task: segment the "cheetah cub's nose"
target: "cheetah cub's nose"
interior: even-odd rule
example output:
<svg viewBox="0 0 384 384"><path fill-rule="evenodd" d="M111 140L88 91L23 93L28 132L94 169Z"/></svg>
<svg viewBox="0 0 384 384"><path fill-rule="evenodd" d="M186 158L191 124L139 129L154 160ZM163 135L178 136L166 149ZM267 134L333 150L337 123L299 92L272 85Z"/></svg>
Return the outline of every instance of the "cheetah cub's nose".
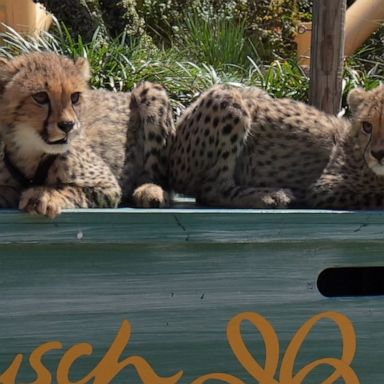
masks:
<svg viewBox="0 0 384 384"><path fill-rule="evenodd" d="M62 121L58 123L58 127L65 133L69 133L73 128L75 124L73 121Z"/></svg>
<svg viewBox="0 0 384 384"><path fill-rule="evenodd" d="M380 150L376 151L371 151L371 155L380 162L381 162L381 161L384 157L384 150Z"/></svg>

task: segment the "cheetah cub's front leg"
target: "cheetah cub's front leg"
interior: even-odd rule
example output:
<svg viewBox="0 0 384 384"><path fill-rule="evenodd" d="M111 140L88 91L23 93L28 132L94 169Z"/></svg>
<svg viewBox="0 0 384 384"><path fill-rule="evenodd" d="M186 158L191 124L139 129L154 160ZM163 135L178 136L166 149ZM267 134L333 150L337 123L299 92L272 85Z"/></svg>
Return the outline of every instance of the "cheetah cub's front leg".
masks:
<svg viewBox="0 0 384 384"><path fill-rule="evenodd" d="M251 130L251 118L250 113L241 96L236 89L228 89L223 86L216 86L200 96L184 113L177 125L176 135L170 155L170 172L171 186L179 193L195 196L198 202L206 205L233 208L285 208L293 201L293 195L289 189L273 188L262 188L239 184L235 177L237 161L240 155L244 150L247 138ZM256 97L269 97L261 91Z"/></svg>
<svg viewBox="0 0 384 384"><path fill-rule="evenodd" d="M153 207L158 208L169 206L169 197L167 192L162 188L167 188L168 184L168 160L171 141L175 131L170 102L165 90L160 85L146 82L138 86L132 91L131 108L131 113L137 114L137 119L140 123L143 135L143 167L141 173L138 178L137 185L132 194L132 199L135 206L147 208Z"/></svg>
<svg viewBox="0 0 384 384"><path fill-rule="evenodd" d="M81 208L115 208L119 204L121 196L121 189L116 179L102 159L89 149L85 147L74 145L72 150L59 156L52 165L49 170L46 181L46 185L30 187L24 190L21 194L19 209L23 210L29 213L43 215L53 218L60 214L62 209Z"/></svg>

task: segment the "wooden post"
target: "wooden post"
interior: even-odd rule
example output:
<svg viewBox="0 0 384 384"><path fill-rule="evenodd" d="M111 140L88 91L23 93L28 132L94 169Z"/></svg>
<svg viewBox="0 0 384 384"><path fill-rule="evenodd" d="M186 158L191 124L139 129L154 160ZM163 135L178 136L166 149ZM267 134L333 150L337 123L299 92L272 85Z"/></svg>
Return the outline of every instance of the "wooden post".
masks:
<svg viewBox="0 0 384 384"><path fill-rule="evenodd" d="M310 84L310 93L309 98L312 105L328 113L335 114L339 112L341 105L342 81L344 44L344 35L346 0L314 0L313 5L313 19L311 49Z"/></svg>

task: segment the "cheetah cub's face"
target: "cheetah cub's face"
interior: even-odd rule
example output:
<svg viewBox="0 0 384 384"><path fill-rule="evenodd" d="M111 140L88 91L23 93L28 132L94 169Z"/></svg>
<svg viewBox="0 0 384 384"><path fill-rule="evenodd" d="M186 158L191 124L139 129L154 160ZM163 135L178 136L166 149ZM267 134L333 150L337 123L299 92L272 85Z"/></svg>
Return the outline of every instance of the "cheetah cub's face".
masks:
<svg viewBox="0 0 384 384"><path fill-rule="evenodd" d="M384 176L384 86L380 86L370 91L366 91L362 89L358 88L351 91L348 96L348 103L352 112L352 119L353 127L356 131L360 146L364 152L364 158L369 168L375 173L380 176Z"/></svg>
<svg viewBox="0 0 384 384"><path fill-rule="evenodd" d="M89 69L88 61L80 58L75 61L68 58L51 53L34 53L20 56L10 60L0 59L0 128L5 144L21 149L25 153L31 151L55 154L67 151L74 136L78 134L80 129L79 116L84 91L88 89Z"/></svg>

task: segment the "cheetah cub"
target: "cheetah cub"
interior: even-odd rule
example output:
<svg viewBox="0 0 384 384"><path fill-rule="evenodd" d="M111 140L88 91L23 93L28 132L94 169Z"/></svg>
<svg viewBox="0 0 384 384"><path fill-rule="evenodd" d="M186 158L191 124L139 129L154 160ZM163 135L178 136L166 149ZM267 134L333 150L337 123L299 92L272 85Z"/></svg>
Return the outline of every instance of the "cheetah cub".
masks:
<svg viewBox="0 0 384 384"><path fill-rule="evenodd" d="M238 88L222 86L216 86L201 95L184 113L177 124L176 135L170 154L170 180L172 188L180 193L195 196L198 202L207 205L234 208L283 208L302 203L306 188L318 178L327 163L336 139L343 131L347 123L340 119L323 113L308 105L288 99L274 99L258 88Z"/></svg>
<svg viewBox="0 0 384 384"><path fill-rule="evenodd" d="M348 96L349 107L352 113L351 124L344 134L339 138L328 163L319 179L309 187L307 194L307 201L308 205L320 208L339 209L367 209L384 208L384 86L380 86L370 91L366 91L358 88L351 91Z"/></svg>
<svg viewBox="0 0 384 384"><path fill-rule="evenodd" d="M88 90L88 80L90 75L88 62L84 59L73 60L53 53L32 53L9 60L0 59L0 130L1 138L0 183L0 208L19 208L27 212L56 217L64 208L115 207L122 202L132 201L139 206L163 206L167 204L167 195L161 187L167 176L166 156L169 136L174 128L167 96L160 86L145 83L134 90L131 94Z"/></svg>

